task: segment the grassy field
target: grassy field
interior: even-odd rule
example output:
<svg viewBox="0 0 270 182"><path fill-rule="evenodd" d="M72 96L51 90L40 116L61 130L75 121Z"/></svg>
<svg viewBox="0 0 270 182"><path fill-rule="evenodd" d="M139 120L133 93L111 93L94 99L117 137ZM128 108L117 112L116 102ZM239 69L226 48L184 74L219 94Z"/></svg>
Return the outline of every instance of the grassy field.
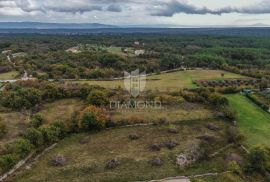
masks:
<svg viewBox="0 0 270 182"><path fill-rule="evenodd" d="M116 54L120 56L127 57L127 56L129 57L133 57L135 56L134 51L136 51L132 48L124 48L127 49L127 53L125 53L123 52L121 47L117 47L113 46L111 47L109 47L108 46L107 51L113 54Z"/></svg>
<svg viewBox="0 0 270 182"><path fill-rule="evenodd" d="M220 74L225 73L224 78L244 78L244 76L224 71L218 70L188 70L186 71L181 71L175 72L156 75L148 76L146 79L146 89L149 90L153 90L166 91L175 90L183 88L192 88L197 86L192 82L193 80L204 79L223 79L222 75ZM124 81L122 80L117 80L115 81L78 81L78 83L85 83L93 85L99 85L103 87L110 88L117 88L119 87L124 88Z"/></svg>
<svg viewBox="0 0 270 182"><path fill-rule="evenodd" d="M235 109L238 113L238 118L237 120L241 131L245 136L246 137L248 146L252 146L261 144L270 145L270 114L264 111L243 95L236 94L234 95L228 95L227 98L229 99L230 103Z"/></svg>
<svg viewBox="0 0 270 182"><path fill-rule="evenodd" d="M57 101L50 103L44 104L41 109L40 114L42 114L49 123L59 120L64 121L69 120L74 112L77 111L81 111L85 105L83 101L79 99L64 99L62 100Z"/></svg>
<svg viewBox="0 0 270 182"><path fill-rule="evenodd" d="M29 112L23 112L5 111L0 111L0 117L3 123L6 123L8 133L1 139L0 140L0 152L2 148L3 150L3 145L14 140L20 136L21 132L23 132L27 127L29 122L30 114Z"/></svg>
<svg viewBox="0 0 270 182"><path fill-rule="evenodd" d="M163 120L169 122L174 123L178 121L195 120L202 120L212 118L216 117L215 116L215 112L204 106L199 104L193 107L196 107L192 109L188 109L184 107L169 106L165 106L164 105L162 109L155 109L157 108L139 110L138 108L137 110L131 109L125 109L108 111L107 115L110 115L111 119L117 123L119 121L126 121L124 120L130 121L135 123L137 121L145 123L155 122Z"/></svg>
<svg viewBox="0 0 270 182"><path fill-rule="evenodd" d="M129 181L157 179L173 176L199 174L209 172L218 172L227 170L227 165L224 160L224 156L222 155L211 160L204 161L185 170L179 168L175 163L175 156L182 153L193 146L200 140L195 138L206 133L220 138L211 147L212 152L224 145L224 134L226 122L220 121L206 121L204 122L199 121L185 122L175 126L180 132L176 134L168 133L168 126L154 126L134 127L113 129L90 134L76 134L60 142L56 147L41 158L39 162L33 165L31 169L18 175L14 181L22 182L41 181L90 181L96 179L92 181ZM170 140L174 140L180 144L171 151L164 146L160 151L150 151L148 147L154 143L163 143ZM58 154L64 155L67 159L67 165L60 167L55 167L50 164L50 160ZM107 161L116 158L121 162L120 166L114 169L106 169L105 166ZM164 161L164 165L157 167L151 165L150 162L155 157L161 157ZM221 131L215 132L207 130L206 125L211 122L223 129ZM128 138L129 134L134 132L138 133L141 138L133 141ZM88 141L86 144L79 143L82 139Z"/></svg>
<svg viewBox="0 0 270 182"><path fill-rule="evenodd" d="M3 147L1 147L2 146L16 139L29 127L30 117L30 111L24 111L20 112L10 111L3 109L1 109L0 113L0 117L5 124L6 122L8 134L1 139L0 138L0 152ZM41 106L41 110L40 112L45 118L48 123L50 123L58 120L65 121L71 118L72 113L75 111L80 111L84 106L84 102L78 99L65 99L61 100L46 104Z"/></svg>
<svg viewBox="0 0 270 182"><path fill-rule="evenodd" d="M11 71L11 72L4 73L0 73L0 80L8 80L16 78L18 75L19 77L19 72L15 71Z"/></svg>

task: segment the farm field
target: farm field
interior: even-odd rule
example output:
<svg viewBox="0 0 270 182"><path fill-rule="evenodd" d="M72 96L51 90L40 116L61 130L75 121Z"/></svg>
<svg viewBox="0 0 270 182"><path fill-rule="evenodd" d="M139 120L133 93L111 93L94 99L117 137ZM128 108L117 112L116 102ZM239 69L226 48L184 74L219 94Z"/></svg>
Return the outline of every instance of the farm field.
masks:
<svg viewBox="0 0 270 182"><path fill-rule="evenodd" d="M0 80L6 80L15 79L18 75L19 77L19 72L15 71L11 71L11 72L4 73L0 73Z"/></svg>
<svg viewBox="0 0 270 182"><path fill-rule="evenodd" d="M209 79L214 80L219 80L225 78L245 78L244 76L224 71L220 70L205 70L199 69L201 70L194 70L180 71L155 75L149 76L146 79L146 89L149 90L156 90L162 91L175 90L183 88L193 88L197 86L193 83L193 80L203 79L205 80ZM124 88L124 84L123 80L117 80L113 81L76 81L76 83L86 83L92 85L99 85L106 88L117 88L119 87ZM222 73L224 73L224 77L221 76Z"/></svg>
<svg viewBox="0 0 270 182"><path fill-rule="evenodd" d="M269 139L270 137L270 114L264 111L259 107L243 95L236 94L234 95L228 95L227 97L229 100L231 105L238 113L238 122L240 130L244 135L245 136L247 141L246 142L248 146L253 146L261 144L268 145L269 147L270 143Z"/></svg>
<svg viewBox="0 0 270 182"><path fill-rule="evenodd" d="M212 153L226 143L224 135L226 123L218 120L214 121L209 121L205 120L205 122L198 121L188 122L183 122L179 125L174 126L180 132L176 134L168 133L168 125L158 126L133 127L113 129L90 134L76 134L60 142L54 149L50 151L32 166L32 170L26 171L18 175L14 181L20 182L43 181L89 181L89 179L95 179L95 181L138 181L154 179L159 179L172 176L200 174L210 172L221 172L227 170L227 163L225 162L223 154L207 161L203 161L198 164L184 170L179 168L175 163L175 156L184 152L199 142L198 136L203 135L206 133L218 137L213 149L211 146ZM169 140L174 140L179 144L174 149L170 150L163 146L160 151L153 151L149 150L149 146L154 143L159 143L161 144ZM66 157L67 161L66 165L56 167L51 165L50 160L56 155L62 155ZM120 165L114 169L106 169L106 162L112 159L116 159L120 161ZM152 166L150 162L154 157L161 157L165 164L161 166ZM223 129L215 132L207 129L206 126L209 123L213 123ZM141 137L137 140L130 140L128 135L135 132ZM223 180L226 182L231 180Z"/></svg>

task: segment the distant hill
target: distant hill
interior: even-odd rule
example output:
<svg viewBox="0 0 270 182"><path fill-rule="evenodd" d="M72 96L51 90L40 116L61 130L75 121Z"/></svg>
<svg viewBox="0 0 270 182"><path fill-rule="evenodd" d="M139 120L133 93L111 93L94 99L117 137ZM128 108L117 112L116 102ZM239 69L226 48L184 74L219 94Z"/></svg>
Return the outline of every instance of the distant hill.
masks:
<svg viewBox="0 0 270 182"><path fill-rule="evenodd" d="M32 22L0 22L0 29L94 29L113 28L119 28L116 26L103 24L95 23L50 23Z"/></svg>

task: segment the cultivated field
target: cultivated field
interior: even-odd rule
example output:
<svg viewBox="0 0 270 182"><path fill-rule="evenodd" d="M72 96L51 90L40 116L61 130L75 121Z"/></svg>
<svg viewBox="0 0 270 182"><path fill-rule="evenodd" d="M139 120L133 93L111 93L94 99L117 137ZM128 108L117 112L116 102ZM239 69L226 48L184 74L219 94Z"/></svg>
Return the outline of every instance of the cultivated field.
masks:
<svg viewBox="0 0 270 182"><path fill-rule="evenodd" d="M216 120L206 121L194 121L185 122L174 126L179 132L177 134L168 132L168 126L154 126L134 127L113 129L90 134L76 134L62 141L52 150L40 159L41 160L32 166L32 170L28 170L16 177L15 181L21 182L42 181L93 181L113 181L138 181L163 178L173 176L186 175L186 176L211 172L220 172L228 170L228 166L224 159L225 152L212 159L206 161L202 161L184 170L179 168L176 164L176 155L183 153L200 141L196 137L207 134L217 137L217 140L213 143L211 143L210 152L214 152L227 143L224 134L227 125L225 122ZM152 151L148 148L153 143L162 144L170 140L175 140L178 144L175 148L170 150L163 146L160 151ZM66 165L57 167L50 164L50 161L57 155L62 155L66 157L67 161ZM106 162L112 159L116 159L120 161L120 165L114 169L106 169ZM161 166L152 166L150 161L155 157L160 157L165 163ZM219 131L210 131L205 126L211 122L222 129ZM136 133L141 137L137 140L129 140L129 134ZM223 182L229 182L232 177L223 177ZM238 150L234 148L234 153Z"/></svg>
<svg viewBox="0 0 270 182"><path fill-rule="evenodd" d="M18 75L19 77L19 72L15 71L11 71L11 72L4 73L0 73L0 80L6 80L15 79Z"/></svg>
<svg viewBox="0 0 270 182"><path fill-rule="evenodd" d="M249 146L260 145L258 144L270 145L270 114L263 110L243 95L236 94L234 95L228 95L227 98L228 98L230 102L232 107L238 112L238 119L237 119L239 126L240 130L244 135L246 137L247 143Z"/></svg>
<svg viewBox="0 0 270 182"><path fill-rule="evenodd" d="M186 71L180 71L155 75L149 76L146 79L146 89L151 90L157 90L162 91L175 90L183 88L192 88L197 86L193 83L193 80L197 80L201 79L208 80L206 79L215 80L219 80L225 78L244 78L244 76L224 71L218 70L188 70ZM124 81L122 80L117 80L113 81L75 81L78 83L85 83L93 85L99 85L106 88L117 88L119 87L124 88ZM222 73L224 73L224 77L221 76Z"/></svg>

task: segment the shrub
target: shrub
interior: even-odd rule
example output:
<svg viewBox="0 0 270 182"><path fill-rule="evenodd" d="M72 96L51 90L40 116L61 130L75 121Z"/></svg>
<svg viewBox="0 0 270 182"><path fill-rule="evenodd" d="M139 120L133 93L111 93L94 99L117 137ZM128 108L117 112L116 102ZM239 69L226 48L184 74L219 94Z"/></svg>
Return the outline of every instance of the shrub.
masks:
<svg viewBox="0 0 270 182"><path fill-rule="evenodd" d="M108 104L109 102L107 98L107 94L103 91L99 90L94 90L92 91L91 91L87 98L87 102L92 105L100 106L104 106Z"/></svg>
<svg viewBox="0 0 270 182"><path fill-rule="evenodd" d="M172 140L165 142L165 146L169 149L171 150L177 146L179 144L175 141Z"/></svg>
<svg viewBox="0 0 270 182"><path fill-rule="evenodd" d="M224 107L223 107L219 110L222 110L220 111L224 113L224 117L230 120L235 120L237 117L237 112L232 108L228 106Z"/></svg>
<svg viewBox="0 0 270 182"><path fill-rule="evenodd" d="M1 117L0 119L0 139L5 136L7 132L7 128L5 123L1 121Z"/></svg>
<svg viewBox="0 0 270 182"><path fill-rule="evenodd" d="M161 166L165 163L164 162L161 158L157 157L158 158L154 158L151 162L151 165L154 166Z"/></svg>
<svg viewBox="0 0 270 182"><path fill-rule="evenodd" d="M65 137L67 133L67 128L64 122L62 121L57 121L52 124L51 125L51 129L55 131L57 133L57 137L61 139Z"/></svg>
<svg viewBox="0 0 270 182"><path fill-rule="evenodd" d="M231 161L229 164L229 169L236 174L241 174L241 168L236 161Z"/></svg>
<svg viewBox="0 0 270 182"><path fill-rule="evenodd" d="M15 165L18 160L19 160L17 155L13 154L9 154L1 156L0 157L0 173L2 173L10 169Z"/></svg>
<svg viewBox="0 0 270 182"><path fill-rule="evenodd" d="M215 106L227 106L229 103L228 99L225 97L219 94L215 93L212 94L211 93L208 99L209 102Z"/></svg>
<svg viewBox="0 0 270 182"><path fill-rule="evenodd" d="M268 170L270 170L270 164L269 166L270 160L270 149L260 146L258 146L253 148L252 147L251 151L248 156L248 163L246 166L246 172L251 173L251 174L254 172L259 172L264 173Z"/></svg>
<svg viewBox="0 0 270 182"><path fill-rule="evenodd" d="M56 156L51 160L51 164L54 166L63 166L67 163L67 159L62 155L58 155Z"/></svg>
<svg viewBox="0 0 270 182"><path fill-rule="evenodd" d="M120 165L120 161L119 161L116 159L111 159L113 160L108 161L106 165L106 168L109 169L113 169L119 166Z"/></svg>
<svg viewBox="0 0 270 182"><path fill-rule="evenodd" d="M49 125L45 125L41 126L38 130L42 133L44 143L45 142L46 143L51 143L56 142L60 139L58 138L59 134L58 131L59 133L59 131Z"/></svg>
<svg viewBox="0 0 270 182"><path fill-rule="evenodd" d="M33 148L33 146L30 142L29 140L25 139L19 139L13 143L11 147L12 147L13 151L13 153L15 153L21 158L22 158L29 154Z"/></svg>
<svg viewBox="0 0 270 182"><path fill-rule="evenodd" d="M153 144L152 143L149 147L151 151L160 151L161 149L161 145L156 143Z"/></svg>
<svg viewBox="0 0 270 182"><path fill-rule="evenodd" d="M37 147L37 146L41 146L42 145L44 141L43 142L43 137L42 133L38 130L34 128L31 128L27 129L27 130L24 137L30 141L31 143Z"/></svg>
<svg viewBox="0 0 270 182"><path fill-rule="evenodd" d="M41 126L43 123L44 125L45 120L43 116L41 114L37 114L33 116L30 122L31 127L37 128Z"/></svg>
<svg viewBox="0 0 270 182"><path fill-rule="evenodd" d="M95 130L99 130L104 128L105 126L105 117L101 109L94 106L89 106L80 113L79 125L80 129L87 131Z"/></svg>

